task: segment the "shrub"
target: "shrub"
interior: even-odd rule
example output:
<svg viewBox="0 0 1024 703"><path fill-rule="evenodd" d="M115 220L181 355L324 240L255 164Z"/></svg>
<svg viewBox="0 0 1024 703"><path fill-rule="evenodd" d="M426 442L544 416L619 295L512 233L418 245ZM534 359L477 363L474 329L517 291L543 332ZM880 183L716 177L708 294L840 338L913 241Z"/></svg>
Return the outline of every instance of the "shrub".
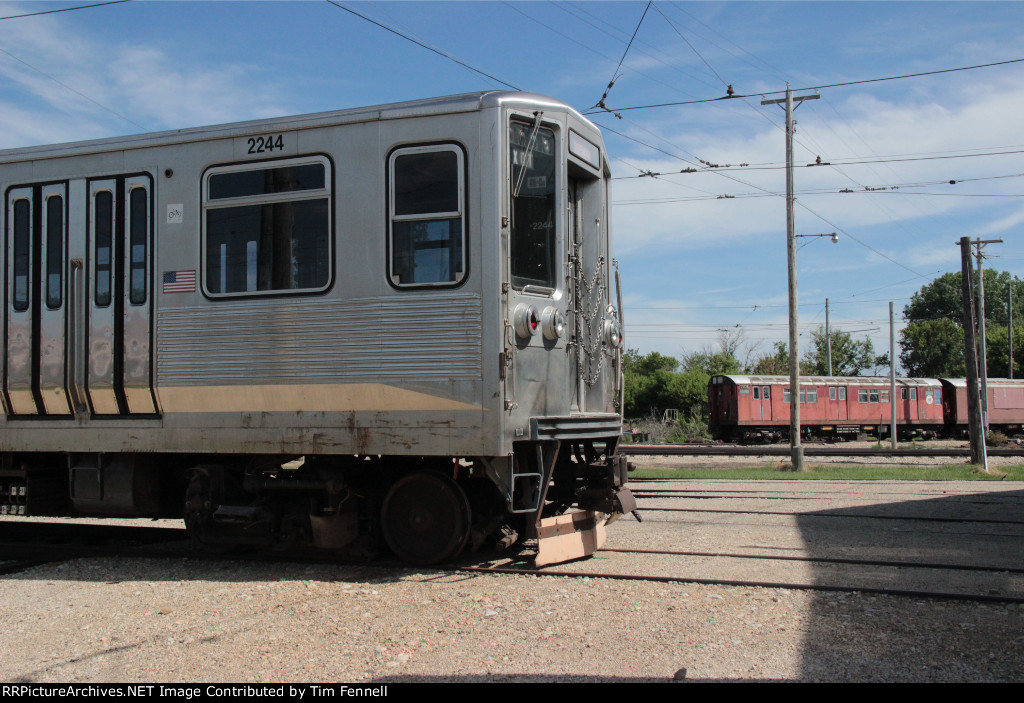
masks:
<svg viewBox="0 0 1024 703"><path fill-rule="evenodd" d="M1003 432L996 430L992 430L990 429L986 436L986 443L990 446L998 446L1008 444L1008 438Z"/></svg>

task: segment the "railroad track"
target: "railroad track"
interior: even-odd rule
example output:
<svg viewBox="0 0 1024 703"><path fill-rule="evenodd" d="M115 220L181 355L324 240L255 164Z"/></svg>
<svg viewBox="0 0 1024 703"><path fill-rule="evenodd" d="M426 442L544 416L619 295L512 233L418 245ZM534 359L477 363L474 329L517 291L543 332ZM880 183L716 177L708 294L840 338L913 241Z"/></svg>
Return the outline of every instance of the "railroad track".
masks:
<svg viewBox="0 0 1024 703"><path fill-rule="evenodd" d="M745 482L729 483L737 490L723 490L717 483L688 480L646 480L633 483L644 525L617 524L609 544L590 561L550 566L538 571L516 562L462 568L466 570L572 578L595 578L880 595L986 603L1024 603L1024 551L1017 546L1024 537L1024 492L1005 488L954 489L941 483L885 486L864 499L863 485L840 482L836 490Z"/></svg>
<svg viewBox="0 0 1024 703"><path fill-rule="evenodd" d="M669 576L620 573L576 571L571 572L552 569L539 570L527 568L474 566L463 566L454 569L459 572L482 573L589 579L628 580L664 583L672 583L764 588L841 593L865 593L879 595L986 603L1005 603L1024 604L1024 596L890 588L854 585L849 586L781 581L705 578L686 576ZM888 563L898 568L940 568L945 569L1006 571L993 567L974 569L966 566L946 565L938 567L928 565ZM868 561L838 561L807 559L808 562L874 565L879 563ZM709 554L705 556L769 560L776 557L763 557L755 555L717 555ZM650 550L602 550L608 552L643 554L660 554L667 553ZM682 552L666 552L670 554L687 554Z"/></svg>
<svg viewBox="0 0 1024 703"><path fill-rule="evenodd" d="M769 446L765 445L699 444L624 444L619 447L620 452L629 456L658 455L721 456L774 456L787 457L791 455L791 450L788 446L778 445ZM924 457L970 457L970 448L919 448L909 449L875 448L865 449L834 446L820 446L813 444L803 444L804 455L811 457L874 457L878 456L903 458ZM1024 447L1012 448L989 448L986 453L991 457L1016 456L1024 457Z"/></svg>
<svg viewBox="0 0 1024 703"><path fill-rule="evenodd" d="M1018 546L1024 538L1024 493L1011 490L950 494L944 486L908 485L904 491L888 486L870 496L871 502L858 501L854 486L843 483L825 493L749 482L736 490L723 490L695 481L639 481L636 491L644 523L625 518L608 530L612 541L593 558L536 569L531 563L532 546L505 555L467 554L455 565L438 569L438 573L465 572L569 578L587 578L882 595L990 603L1024 603L1024 559ZM0 575L14 574L48 562L96 558L243 560L287 564L337 564L329 554L264 552L235 555L206 555L194 552L181 529L0 521ZM406 568L392 559L379 559L369 565L386 571Z"/></svg>

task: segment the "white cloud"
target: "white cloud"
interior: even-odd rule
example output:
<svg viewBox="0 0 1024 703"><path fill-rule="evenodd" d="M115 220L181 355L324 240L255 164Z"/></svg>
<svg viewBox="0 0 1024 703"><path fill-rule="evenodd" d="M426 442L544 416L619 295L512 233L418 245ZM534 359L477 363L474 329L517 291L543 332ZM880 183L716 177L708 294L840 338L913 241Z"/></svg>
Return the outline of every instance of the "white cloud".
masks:
<svg viewBox="0 0 1024 703"><path fill-rule="evenodd" d="M977 236L984 236L998 234L1008 231L1021 224L1024 223L1024 206L1019 206L1017 210L1005 216L989 222L987 225L976 230Z"/></svg>
<svg viewBox="0 0 1024 703"><path fill-rule="evenodd" d="M968 217L976 231L1001 231L1024 221L1024 213L1002 214L991 202L981 206L976 199L911 195L919 191L943 193L1019 193L1020 182L1013 179L974 181L948 185L948 181L1009 174L1019 171L1019 156L907 161L842 166L838 168L805 168L800 162L820 154L824 159L881 156L907 154L934 155L956 149L1024 144L1024 123L1016 117L1024 111L1024 90L1011 81L1000 92L979 84L940 103L932 100L896 105L865 96L852 98L838 108L844 119L812 102L804 106L796 139L804 145L795 174L798 201L849 231L897 224L897 238L923 237L949 225L952 217ZM618 245L626 250L657 244L670 247L703 248L745 241L785 229L784 202L781 198L736 199L617 206L615 222ZM777 193L784 191L784 170L748 170L717 174L683 174L657 179L642 178L615 181L615 202L757 192L757 187ZM784 157L782 132L765 124L757 133L701 129L675 130L667 140L725 163L780 163ZM688 165L631 144L618 152L630 165L660 173L676 172ZM808 212L797 210L797 231L828 226ZM835 194L840 188L862 190L862 186L901 186L884 194ZM616 163L617 176L637 173L620 161ZM829 195L799 194L802 190L830 189ZM634 130L636 138L656 144L654 137ZM901 256L902 244L893 240L893 257ZM906 188L911 183L935 183L925 188Z"/></svg>
<svg viewBox="0 0 1024 703"><path fill-rule="evenodd" d="M73 31L64 19L49 17L45 23L19 19L19 31L6 36L0 61L0 73L11 85L0 103L8 120L0 146L10 147L184 127L287 113L287 108L278 101L283 87L265 79L259 66L209 61L202 55L171 54L156 45L135 43L130 38L114 46Z"/></svg>

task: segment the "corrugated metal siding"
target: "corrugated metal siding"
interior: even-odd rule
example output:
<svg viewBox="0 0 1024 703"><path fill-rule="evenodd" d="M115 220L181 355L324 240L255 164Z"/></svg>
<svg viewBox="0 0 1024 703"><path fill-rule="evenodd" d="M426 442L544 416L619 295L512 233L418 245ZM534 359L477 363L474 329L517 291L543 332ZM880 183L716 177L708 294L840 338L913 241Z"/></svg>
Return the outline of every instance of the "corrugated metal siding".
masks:
<svg viewBox="0 0 1024 703"><path fill-rule="evenodd" d="M158 314L157 385L194 385L196 381L221 382L295 383L313 378L347 379L394 378L421 380L481 378L482 309L479 295L447 293L344 301L328 299L313 299L290 302L274 299L211 304L198 307L161 309Z"/></svg>

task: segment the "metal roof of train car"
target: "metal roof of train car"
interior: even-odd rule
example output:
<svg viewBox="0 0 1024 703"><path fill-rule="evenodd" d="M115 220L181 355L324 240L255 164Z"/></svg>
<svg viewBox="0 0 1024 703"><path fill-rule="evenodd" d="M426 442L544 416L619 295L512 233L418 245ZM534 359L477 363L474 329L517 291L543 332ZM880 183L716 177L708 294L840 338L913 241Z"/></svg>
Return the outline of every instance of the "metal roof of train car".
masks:
<svg viewBox="0 0 1024 703"><path fill-rule="evenodd" d="M984 382L990 387L1007 387L1020 388L1024 387L1024 379L989 378ZM965 378L952 379L942 378L941 381L957 388L966 388L967 383ZM981 381L979 378L979 386Z"/></svg>
<svg viewBox="0 0 1024 703"><path fill-rule="evenodd" d="M886 376L845 377L823 376L800 376L799 381L802 385L849 385L872 386L890 386L890 378ZM736 384L781 384L790 382L790 376L770 375L717 375L712 378L726 378ZM929 378L908 378L896 377L896 384L903 386L938 386L940 383L939 379Z"/></svg>
<svg viewBox="0 0 1024 703"><path fill-rule="evenodd" d="M561 110L567 110L583 121L592 125L589 120L573 108L550 97L531 93L507 91L486 91L357 108L246 121L73 142L24 147L0 151L0 163L12 163L124 149L132 149L183 143L251 134L255 132L311 129L338 125L475 111L498 106L514 106L520 102L532 112L545 103Z"/></svg>

